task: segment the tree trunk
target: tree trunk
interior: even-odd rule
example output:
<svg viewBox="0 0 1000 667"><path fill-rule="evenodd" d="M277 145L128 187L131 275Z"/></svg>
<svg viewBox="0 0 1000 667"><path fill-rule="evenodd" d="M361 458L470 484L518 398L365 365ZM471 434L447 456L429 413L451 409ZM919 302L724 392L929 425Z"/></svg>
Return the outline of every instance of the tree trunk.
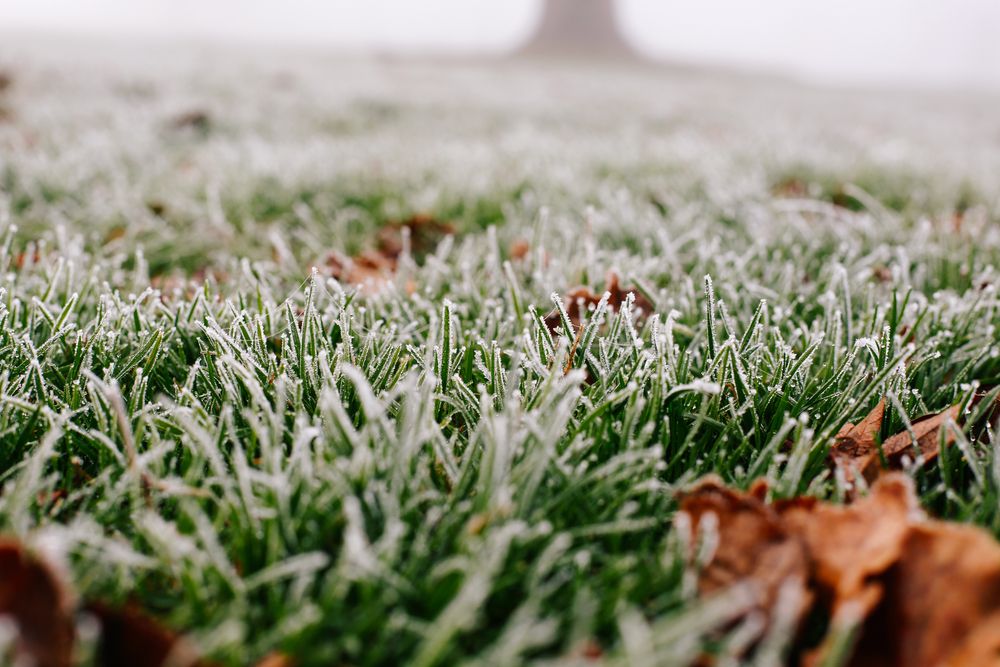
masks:
<svg viewBox="0 0 1000 667"><path fill-rule="evenodd" d="M628 59L636 57L635 53L619 30L613 0L546 0L539 25L533 36L520 51L523 55L566 58L611 59Z"/></svg>

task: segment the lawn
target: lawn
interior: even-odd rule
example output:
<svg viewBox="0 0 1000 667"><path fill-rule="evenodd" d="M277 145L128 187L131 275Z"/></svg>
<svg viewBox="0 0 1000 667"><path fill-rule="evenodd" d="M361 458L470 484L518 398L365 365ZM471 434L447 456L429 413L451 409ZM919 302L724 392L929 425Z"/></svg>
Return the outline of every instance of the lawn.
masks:
<svg viewBox="0 0 1000 667"><path fill-rule="evenodd" d="M88 604L134 609L179 634L214 664L246 666L277 650L303 665L691 664L717 653L720 665L741 663L763 635L781 662L795 654L792 636L743 622L731 597L699 595L690 532L678 528L679 493L710 472L737 489L766 478L771 499L808 494L840 504L858 491L827 456L838 432L885 400L879 439L907 430L915 418L957 405L965 418L935 460L906 456L899 462L928 514L1000 532L1000 462L984 410L1000 390L1000 119L995 98L812 89L785 82L671 69L355 61L304 53L201 52L198 58L164 48L26 48L2 67L10 79L0 101L0 530L49 564L75 596L77 664L91 664L100 635ZM0 649L17 654L17 632L3 626Z"/></svg>

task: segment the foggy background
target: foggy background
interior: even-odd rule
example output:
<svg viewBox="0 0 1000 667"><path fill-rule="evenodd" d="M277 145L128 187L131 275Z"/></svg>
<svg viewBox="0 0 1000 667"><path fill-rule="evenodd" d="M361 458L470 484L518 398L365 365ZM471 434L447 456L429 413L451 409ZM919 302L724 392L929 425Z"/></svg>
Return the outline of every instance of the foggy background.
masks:
<svg viewBox="0 0 1000 667"><path fill-rule="evenodd" d="M688 64L707 64L788 74L816 83L1000 90L1000 0L619 0L617 7L620 27L635 48L650 57ZM409 54L502 53L515 48L529 37L542 9L540 0L90 0L0 0L0 34L120 35L129 37L320 46L334 50ZM0 55L12 55L0 45Z"/></svg>

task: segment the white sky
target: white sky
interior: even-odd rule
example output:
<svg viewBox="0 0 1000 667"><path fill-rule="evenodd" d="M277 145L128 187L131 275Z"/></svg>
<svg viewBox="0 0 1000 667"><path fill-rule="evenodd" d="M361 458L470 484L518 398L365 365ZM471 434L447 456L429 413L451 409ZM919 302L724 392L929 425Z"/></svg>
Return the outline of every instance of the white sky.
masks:
<svg viewBox="0 0 1000 667"><path fill-rule="evenodd" d="M622 26L634 43L649 54L685 60L791 72L812 80L859 84L896 83L926 86L987 86L1000 90L1000 0L618 0ZM131 35L322 44L335 48L413 51L498 51L512 47L528 36L540 9L539 0L0 0L0 32L39 30L84 33L115 33Z"/></svg>

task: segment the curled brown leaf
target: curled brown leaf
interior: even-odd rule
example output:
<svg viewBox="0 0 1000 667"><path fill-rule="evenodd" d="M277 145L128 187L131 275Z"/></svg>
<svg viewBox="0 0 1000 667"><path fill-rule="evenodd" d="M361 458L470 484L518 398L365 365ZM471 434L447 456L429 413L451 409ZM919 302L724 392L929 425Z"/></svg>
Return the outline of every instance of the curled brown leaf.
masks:
<svg viewBox="0 0 1000 667"><path fill-rule="evenodd" d="M403 221L389 222L377 232L375 250L370 250L351 257L335 252L329 253L324 263L331 276L344 283L359 287L362 293L373 295L383 292L393 283L401 257L407 249L412 256L421 258L434 250L444 237L455 234L455 226L426 215L415 215ZM412 292L416 287L408 283L407 291Z"/></svg>
<svg viewBox="0 0 1000 667"><path fill-rule="evenodd" d="M847 666L933 667L939 665L983 667L1000 664L1000 543L980 528L926 519L919 509L911 480L899 473L891 473L878 478L868 496L846 506L836 506L807 497L765 504L759 487L747 494L729 489L714 479L704 480L681 498L682 507L700 527L709 513L715 516L718 543L714 555L699 575L699 591L705 595L748 581L771 593L760 598L766 618L774 614L776 577L801 583L804 599L812 602L812 615L829 618L831 633L826 639L811 647L800 644L798 658L806 665L825 664L838 632L853 628L856 640L847 653ZM778 561L770 554L778 548L787 551L787 558ZM860 437L872 432L871 423L854 434ZM850 426L843 435L858 427Z"/></svg>
<svg viewBox="0 0 1000 667"><path fill-rule="evenodd" d="M15 647L16 656L27 663L42 667L68 667L72 662L74 640L73 605L72 597L50 566L32 554L18 541L3 538L0 542L0 616L13 620L18 632Z"/></svg>
<svg viewBox="0 0 1000 667"><path fill-rule="evenodd" d="M617 312L627 300L629 294L633 294L632 308L642 319L654 312L655 308L648 298L639 290L635 286L623 287L616 272L610 270L606 277L605 291L608 295L608 307L611 312ZM587 287L580 286L574 288L564 295L563 300L567 315L574 326L579 327L586 314L599 303L603 295L595 293ZM561 330L561 319L557 308L545 315L544 320L549 329L555 333Z"/></svg>
<svg viewBox="0 0 1000 667"><path fill-rule="evenodd" d="M96 660L101 667L131 667L137 665L152 667L209 667L210 663L203 661L193 646L181 636L168 629L140 610L133 607L115 608L99 603L88 605L88 610L98 619L101 631Z"/></svg>
<svg viewBox="0 0 1000 667"><path fill-rule="evenodd" d="M898 560L911 518L920 515L909 478L892 474L874 486L870 495L848 506L838 506L807 499L777 504L778 510L787 529L803 538L811 563L813 583L831 604L833 614L846 605L852 605L867 613L881 596L880 584L872 578L882 573Z"/></svg>
<svg viewBox="0 0 1000 667"><path fill-rule="evenodd" d="M846 481L851 489L858 475L872 482L877 471L877 438L884 418L885 402L883 398L875 407L859 424L846 423L835 437L835 443L831 446L830 455L834 464L844 472Z"/></svg>
<svg viewBox="0 0 1000 667"><path fill-rule="evenodd" d="M831 463L842 472L851 492L859 476L872 483L885 469L898 470L902 468L904 459L914 459L918 457L925 462L933 461L938 455L942 438L946 446L955 442L954 432L945 427L950 423L959 423L960 408L957 404L939 413L926 415L912 421L910 428L887 438L879 448L877 438L885 414L885 403L884 398L858 425L846 424L835 437L835 441L830 450Z"/></svg>
<svg viewBox="0 0 1000 667"><path fill-rule="evenodd" d="M212 128L213 122L211 114L206 109L191 109L180 113L171 118L168 124L171 129L181 131L186 130L195 131L201 133L206 133Z"/></svg>
<svg viewBox="0 0 1000 667"><path fill-rule="evenodd" d="M255 664L255 667L295 667L296 663L291 657L283 653L275 652L265 656Z"/></svg>
<svg viewBox="0 0 1000 667"><path fill-rule="evenodd" d="M76 605L71 591L46 561L33 554L20 542L11 538L0 538L0 617L12 621L17 633L13 649L16 663L41 667L69 667L74 664ZM142 666L157 667L168 664L174 667L208 667L188 643L137 609L116 609L98 603L88 605L88 610L100 621L101 633L95 663L97 667Z"/></svg>
<svg viewBox="0 0 1000 667"><path fill-rule="evenodd" d="M807 592L808 563L802 540L786 527L780 515L762 499L767 487L756 487L757 493L744 494L725 487L718 478L706 478L681 496L681 509L690 519L696 543L713 539L717 540L717 546L711 560L698 572L698 585L700 593L707 594L724 590L740 582L752 582L755 586L756 606L768 616L776 604L782 587L788 585L799 590L802 604L796 616L801 619L810 601Z"/></svg>

